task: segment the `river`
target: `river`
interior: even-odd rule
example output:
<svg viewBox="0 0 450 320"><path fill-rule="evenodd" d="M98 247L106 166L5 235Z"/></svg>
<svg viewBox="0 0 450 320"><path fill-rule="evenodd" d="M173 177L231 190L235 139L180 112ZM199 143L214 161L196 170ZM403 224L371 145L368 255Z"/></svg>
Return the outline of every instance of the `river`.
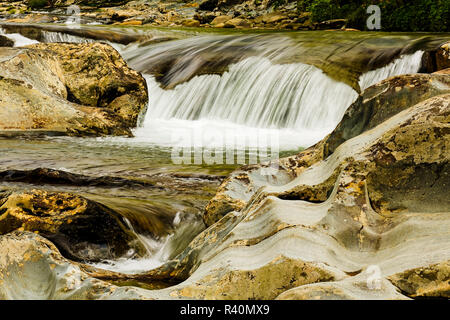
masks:
<svg viewBox="0 0 450 320"><path fill-rule="evenodd" d="M351 103L358 97L358 92L388 77L420 71L423 52L429 44L439 42L439 36L424 34L390 34L355 32L262 32L198 31L149 28L111 28L111 32L137 34L148 41L132 42L126 45L107 41L118 50L130 66L143 73L148 85L149 101L146 113L141 115L133 137L74 138L70 137L38 137L0 138L0 172L45 168L94 177L118 177L148 182L147 186L71 184L36 183L7 181L0 182L1 189L38 187L42 189L71 191L100 202L116 210L125 216L130 226L147 246L148 256L142 259L133 259L132 255L116 261L106 261L96 266L127 273L137 273L159 266L179 252L199 233L205 228L201 216L205 206L227 174L242 164L290 155L319 141L334 129ZM42 42L81 42L100 41L68 33L42 30ZM16 47L38 42L16 32L2 30L1 32L16 41ZM235 153L228 163L223 155L231 150ZM198 159L195 150L200 150Z"/></svg>

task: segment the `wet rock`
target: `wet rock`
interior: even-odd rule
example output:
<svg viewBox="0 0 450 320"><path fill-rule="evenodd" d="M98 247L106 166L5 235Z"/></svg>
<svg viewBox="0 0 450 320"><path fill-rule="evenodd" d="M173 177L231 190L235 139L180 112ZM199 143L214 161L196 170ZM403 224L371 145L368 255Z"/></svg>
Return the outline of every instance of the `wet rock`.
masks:
<svg viewBox="0 0 450 320"><path fill-rule="evenodd" d="M0 47L13 47L14 45L14 41L5 36L1 35L0 36Z"/></svg>
<svg viewBox="0 0 450 320"><path fill-rule="evenodd" d="M121 216L107 207L95 202L73 194L60 192L48 192L40 190L18 192L9 192L1 194L0 207L1 216L0 223L0 234L5 234L15 230L30 231L40 234L54 242L66 257L79 261L98 261L106 259L112 259L127 255L132 251L139 255L145 254L145 250L134 234L127 228L125 222Z"/></svg>
<svg viewBox="0 0 450 320"><path fill-rule="evenodd" d="M375 282L370 278L372 274L364 272L357 276L338 281L326 282L301 286L284 292L275 299L280 300L408 300L408 298L400 293L398 288L391 284L387 279L381 278Z"/></svg>
<svg viewBox="0 0 450 320"><path fill-rule="evenodd" d="M47 299L51 300L76 299L82 300L103 299L147 299L145 290L133 287L119 287L103 281L90 277L77 266L61 256L58 249L49 241L41 236L30 232L14 232L0 236L0 300L15 299L19 300L26 299L34 299L38 300Z"/></svg>
<svg viewBox="0 0 450 320"><path fill-rule="evenodd" d="M0 84L1 89L0 129L10 131L31 131L35 130L73 135L102 135L106 134L131 135L130 128L136 126L138 115L145 110L147 102L147 90L145 81L140 74L130 69L116 51L108 45L99 43L91 44L55 44L35 44L26 48L0 48L0 56L3 56Z"/></svg>

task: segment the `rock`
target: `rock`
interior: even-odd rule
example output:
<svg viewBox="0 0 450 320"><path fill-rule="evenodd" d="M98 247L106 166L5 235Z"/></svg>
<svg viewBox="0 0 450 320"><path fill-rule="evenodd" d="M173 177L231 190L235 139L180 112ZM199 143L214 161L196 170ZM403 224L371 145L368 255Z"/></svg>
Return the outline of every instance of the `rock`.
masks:
<svg viewBox="0 0 450 320"><path fill-rule="evenodd" d="M30 231L40 234L54 242L66 257L79 261L97 261L117 258L129 254L130 250L140 255L145 254L145 249L135 236L126 226L125 222L121 216L112 210L100 204L77 195L60 192L48 192L40 190L31 191L2 193L0 200L1 205L0 234L5 234L15 230Z"/></svg>
<svg viewBox="0 0 450 320"><path fill-rule="evenodd" d="M267 24L271 24L279 22L288 18L287 16L276 12L274 12L262 16L262 21Z"/></svg>
<svg viewBox="0 0 450 320"><path fill-rule="evenodd" d="M387 79L365 90L351 106L347 110L341 122L326 141L324 153L325 157L332 153L341 143L364 132L378 125L390 117L411 106L436 95L450 92L450 78L446 76L435 74L430 75L426 74L419 74L417 75L403 75Z"/></svg>
<svg viewBox="0 0 450 320"><path fill-rule="evenodd" d="M200 22L198 20L188 19L187 20L183 20L182 25L186 27L198 27L200 26Z"/></svg>
<svg viewBox="0 0 450 320"><path fill-rule="evenodd" d="M128 21L121 22L120 25L129 25L136 26L144 24L142 20L126 20Z"/></svg>
<svg viewBox="0 0 450 320"><path fill-rule="evenodd" d="M32 45L26 48L0 48L0 56L2 56L0 75L0 87L5 88L0 91L0 130L17 131L43 131L74 135L102 135L106 134L131 135L130 128L136 126L138 115L145 110L147 103L147 90L145 81L141 75L129 68L117 52L107 44L60 44L55 43Z"/></svg>
<svg viewBox="0 0 450 320"><path fill-rule="evenodd" d="M213 26L213 27L218 28L224 28L225 27L225 23L219 23L214 25Z"/></svg>
<svg viewBox="0 0 450 320"><path fill-rule="evenodd" d="M449 299L450 297L450 261L443 261L445 262L418 268L412 269L390 276L389 279L394 285L410 296L416 298L423 297L437 297Z"/></svg>
<svg viewBox="0 0 450 320"><path fill-rule="evenodd" d="M233 19L226 21L224 27L227 28L250 28L251 26L249 22L247 20L238 18L233 18Z"/></svg>
<svg viewBox="0 0 450 320"><path fill-rule="evenodd" d="M222 16L218 16L212 20L211 25L212 25L216 26L222 23L224 23L232 19L233 18L232 16L224 15Z"/></svg>
<svg viewBox="0 0 450 320"><path fill-rule="evenodd" d="M275 299L280 300L409 300L406 296L402 295L397 288L389 281L387 279L381 278L378 283L374 283L372 287L371 274L366 272L364 272L356 276L339 281L325 282L301 286L284 292Z"/></svg>
<svg viewBox="0 0 450 320"><path fill-rule="evenodd" d="M206 12L208 13L201 14L197 13L194 17L194 19L200 21L201 24L210 24L216 17L216 15L215 14L211 12Z"/></svg>
<svg viewBox="0 0 450 320"><path fill-rule="evenodd" d="M0 36L0 47L13 47L14 45L14 41L5 36L1 35Z"/></svg>
<svg viewBox="0 0 450 320"><path fill-rule="evenodd" d="M116 286L106 282L90 277L77 266L61 256L58 250L51 242L39 235L29 232L14 232L0 236L0 300L12 299L17 300L30 299L41 300L45 299L54 300L77 299L82 300L105 299L147 299L146 290L133 287Z"/></svg>
<svg viewBox="0 0 450 320"><path fill-rule="evenodd" d="M445 69L450 68L450 42L448 42L439 47L436 53L436 64L437 68L436 71L442 70Z"/></svg>
<svg viewBox="0 0 450 320"><path fill-rule="evenodd" d="M448 69L444 69L439 71L434 72L434 74L437 74L450 75L450 68L446 68Z"/></svg>
<svg viewBox="0 0 450 320"><path fill-rule="evenodd" d="M345 28L345 26L347 23L348 22L347 19L335 19L333 20L329 20L321 22L318 25L318 29L322 30L329 29L338 29Z"/></svg>

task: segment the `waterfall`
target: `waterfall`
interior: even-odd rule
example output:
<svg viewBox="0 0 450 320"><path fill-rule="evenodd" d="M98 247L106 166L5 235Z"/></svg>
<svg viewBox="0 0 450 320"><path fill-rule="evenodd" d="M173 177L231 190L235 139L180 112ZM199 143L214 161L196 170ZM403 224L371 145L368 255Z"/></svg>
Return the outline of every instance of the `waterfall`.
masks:
<svg viewBox="0 0 450 320"><path fill-rule="evenodd" d="M273 65L268 58L251 57L231 66L229 70L222 75L206 75L198 76L187 82L179 85L172 90L162 90L152 79L149 85L151 101L148 116L152 118L167 119L175 118L189 120L205 119L216 120L226 120L234 123L261 128L303 128L307 129L331 127L342 116L346 108L358 96L350 86L327 77L319 68L300 63L280 65Z"/></svg>
<svg viewBox="0 0 450 320"><path fill-rule="evenodd" d="M278 129L281 134L280 141L287 144L286 148L296 146L309 146L320 140L338 124L346 110L357 97L358 93L346 84L333 80L316 67L302 63L282 64L274 64L268 57L249 57L229 66L229 70L221 75L200 75L171 89L162 89L153 76L146 76L150 96L148 111L142 123L143 127L136 131L137 139L156 138L167 142L167 136L160 131L155 134L155 127L162 126L169 127L192 126L193 122L204 129L207 123L222 130L232 128L235 136L256 134L257 129L273 130ZM359 83L363 89L386 78L397 75L418 72L423 52L419 51L411 55L402 56L384 67L362 74Z"/></svg>

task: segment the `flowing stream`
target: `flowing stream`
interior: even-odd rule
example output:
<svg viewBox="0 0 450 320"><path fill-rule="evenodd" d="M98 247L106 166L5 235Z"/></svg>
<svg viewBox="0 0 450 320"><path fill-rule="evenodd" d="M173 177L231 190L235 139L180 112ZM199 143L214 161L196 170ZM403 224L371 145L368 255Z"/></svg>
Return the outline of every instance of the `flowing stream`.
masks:
<svg viewBox="0 0 450 320"><path fill-rule="evenodd" d="M221 164L214 166L173 164L173 146L190 147L193 143L206 148L255 148L261 146L261 142L274 141L281 152L292 154L319 141L339 123L345 111L358 96L358 92L347 82L329 76L316 64L313 52L298 54L306 48L309 35L305 33L300 42L290 37L256 34L229 35L210 33L206 35L195 35L160 43L132 43L126 46L110 42L131 66L144 74L149 89L149 100L147 112L141 116L139 127L134 130L135 138L72 138L44 139L37 141L2 141L0 159L1 169L30 169L44 167L92 175L106 175L129 176L156 180L163 184L169 179L176 185L170 192L85 189L66 188L107 204L125 215L130 226L147 248L148 256L142 259L123 258L117 261L106 261L95 266L127 273L142 272L161 265L185 247L190 240L204 228L200 217L204 206L220 182L191 176L184 180L174 174L181 172L224 176L238 166ZM383 66L361 74L357 82L362 90L390 76L419 72L423 51L418 50L408 54L402 54ZM93 40L56 32L44 31L44 42L92 42ZM17 33L6 33L0 29L0 33L15 41L15 47L38 42ZM196 182L209 186L210 194L194 194L192 189ZM143 224L139 211L148 218ZM197 208L195 214L188 215L193 206ZM155 235L158 228L169 228ZM119 196L122 202L115 200Z"/></svg>

